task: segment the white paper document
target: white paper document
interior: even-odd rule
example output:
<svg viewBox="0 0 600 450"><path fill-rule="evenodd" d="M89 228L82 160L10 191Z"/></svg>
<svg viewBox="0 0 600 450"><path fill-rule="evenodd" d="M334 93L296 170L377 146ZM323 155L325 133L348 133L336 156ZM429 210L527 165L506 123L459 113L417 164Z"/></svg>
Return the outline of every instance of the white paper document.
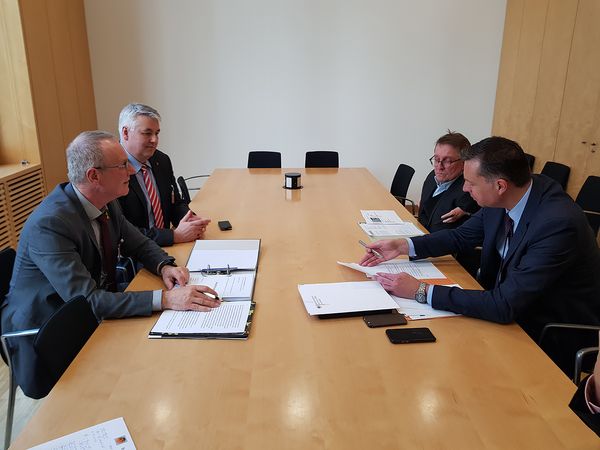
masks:
<svg viewBox="0 0 600 450"><path fill-rule="evenodd" d="M243 302L222 302L220 306L207 312L191 311L182 311L166 310L162 312L157 322L152 329L150 333L150 337L164 335L191 335L224 334L243 333L246 327L251 305L250 301Z"/></svg>
<svg viewBox="0 0 600 450"><path fill-rule="evenodd" d="M256 270L258 260L260 244L260 240L197 240L191 253L186 267L192 272L196 272L209 269L215 270L220 269L234 268L238 270Z"/></svg>
<svg viewBox="0 0 600 450"><path fill-rule="evenodd" d="M189 285L204 285L210 287L218 293L220 298L230 301L251 300L253 292L255 272L236 272L230 275L209 275L199 272L190 273Z"/></svg>
<svg viewBox="0 0 600 450"><path fill-rule="evenodd" d="M366 223L385 224L394 224L405 223L400 218L395 211L391 210L361 210L361 213Z"/></svg>
<svg viewBox="0 0 600 450"><path fill-rule="evenodd" d="M418 320L445 317L451 317L458 316L458 314L448 311L435 309L428 304L422 304L417 302L413 299L408 299L399 297L392 295L392 297L396 303L398 308L398 311L404 314L412 320ZM452 287L461 287L457 284L447 285L445 286Z"/></svg>
<svg viewBox="0 0 600 450"><path fill-rule="evenodd" d="M362 266L356 263L337 262L339 264L364 273L371 277L377 273L388 273L395 274L403 272L408 274L418 279L445 279L446 277L434 264L428 261L389 260L377 265L378 266L368 267Z"/></svg>
<svg viewBox="0 0 600 450"><path fill-rule="evenodd" d="M366 234L372 237L393 236L419 236L424 234L417 226L410 222L405 222L398 224L387 224L365 223L359 223L360 226Z"/></svg>
<svg viewBox="0 0 600 450"><path fill-rule="evenodd" d="M397 305L391 297L377 281L367 281L363 282L328 283L316 284L305 284L297 285L307 312L311 315L321 315L353 312L375 310L396 309Z"/></svg>
<svg viewBox="0 0 600 450"><path fill-rule="evenodd" d="M31 448L31 450L88 450L92 449L97 450L136 450L135 446L123 418L121 417L73 433L48 442Z"/></svg>

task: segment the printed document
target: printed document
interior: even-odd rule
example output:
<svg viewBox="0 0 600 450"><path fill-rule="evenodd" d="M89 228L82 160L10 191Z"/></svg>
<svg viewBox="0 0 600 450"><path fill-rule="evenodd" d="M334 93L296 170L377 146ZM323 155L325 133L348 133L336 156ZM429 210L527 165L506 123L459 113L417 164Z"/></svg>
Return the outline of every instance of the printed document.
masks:
<svg viewBox="0 0 600 450"><path fill-rule="evenodd" d="M400 218L395 211L391 210L361 210L361 213L366 223L385 224L394 224L405 223Z"/></svg>
<svg viewBox="0 0 600 450"><path fill-rule="evenodd" d="M392 297L395 301L397 305L398 311L402 313L412 320L417 320L444 317L451 317L460 315L449 311L433 309L429 304L423 304L419 303L413 299L409 299L398 297L392 295Z"/></svg>
<svg viewBox="0 0 600 450"><path fill-rule="evenodd" d="M339 264L364 273L371 277L377 273L388 273L395 274L403 272L408 274L418 279L445 279L446 277L434 264L428 261L412 261L397 259L382 262L376 266L370 267L362 266L356 263L351 263L337 262Z"/></svg>
<svg viewBox="0 0 600 450"><path fill-rule="evenodd" d="M209 269L226 269L227 267L238 270L256 270L258 260L260 244L260 240L197 240L192 251L187 264L187 268L192 272L196 272Z"/></svg>
<svg viewBox="0 0 600 450"><path fill-rule="evenodd" d="M250 301L242 302L222 302L220 306L207 312L193 311L182 311L166 310L162 312L157 322L151 330L150 335L186 335L224 334L241 333L245 331L251 305Z"/></svg>
<svg viewBox="0 0 600 450"><path fill-rule="evenodd" d="M366 223L359 223L360 226L366 234L372 237L395 236L419 236L424 234L417 226L410 222L405 222L398 224L388 224Z"/></svg>
<svg viewBox="0 0 600 450"><path fill-rule="evenodd" d="M213 289L218 293L220 298L231 301L251 300L253 292L255 272L238 272L228 275L208 275L201 272L190 273L189 285L204 285Z"/></svg>
<svg viewBox="0 0 600 450"><path fill-rule="evenodd" d="M135 450L136 448L122 416L120 417L73 433L31 448L31 450L78 450L95 449L118 450Z"/></svg>
<svg viewBox="0 0 600 450"><path fill-rule="evenodd" d="M307 311L310 315L321 315L364 311L377 310L396 309L397 305L391 297L377 281L366 281L364 282L329 283L315 284L305 284L297 285L305 307Z"/></svg>

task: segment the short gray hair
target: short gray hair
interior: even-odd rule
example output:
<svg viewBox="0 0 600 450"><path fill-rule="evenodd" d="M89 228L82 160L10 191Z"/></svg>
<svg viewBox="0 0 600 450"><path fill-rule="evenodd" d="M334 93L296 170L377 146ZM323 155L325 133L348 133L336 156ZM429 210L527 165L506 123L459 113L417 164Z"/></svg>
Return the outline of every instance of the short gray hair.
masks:
<svg viewBox="0 0 600 450"><path fill-rule="evenodd" d="M139 103L130 103L123 108L119 116L119 121L118 125L120 138L123 139L123 127L130 129L134 128L137 117L141 115L149 117L158 121L159 122L161 121L161 117L157 110L147 105Z"/></svg>
<svg viewBox="0 0 600 450"><path fill-rule="evenodd" d="M102 149L102 142L110 140L117 142L116 136L108 132L99 130L97 131L85 131L79 134L68 146L66 152L68 171L68 177L70 182L75 185L83 184L86 180L86 174L87 170L93 167L101 167L104 162L104 157Z"/></svg>

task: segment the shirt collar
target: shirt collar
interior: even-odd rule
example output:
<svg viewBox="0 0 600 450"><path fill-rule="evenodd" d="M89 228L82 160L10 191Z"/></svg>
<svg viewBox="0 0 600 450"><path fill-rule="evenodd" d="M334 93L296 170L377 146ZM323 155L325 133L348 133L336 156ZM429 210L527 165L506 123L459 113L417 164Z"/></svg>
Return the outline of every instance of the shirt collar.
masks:
<svg viewBox="0 0 600 450"><path fill-rule="evenodd" d="M507 213L514 223L513 229L517 230L516 229L523 213L532 189L533 181L531 179L528 189L519 201L510 211L506 210Z"/></svg>
<svg viewBox="0 0 600 450"><path fill-rule="evenodd" d="M86 214L90 220L94 220L98 218L103 212L94 206L78 189L73 183L72 185L74 191L81 203L83 207Z"/></svg>
<svg viewBox="0 0 600 450"><path fill-rule="evenodd" d="M136 174L137 173L141 170L141 169L144 164L143 164L139 161L132 155L128 152L126 151L128 158L129 163L134 169ZM147 167L150 164L146 163Z"/></svg>

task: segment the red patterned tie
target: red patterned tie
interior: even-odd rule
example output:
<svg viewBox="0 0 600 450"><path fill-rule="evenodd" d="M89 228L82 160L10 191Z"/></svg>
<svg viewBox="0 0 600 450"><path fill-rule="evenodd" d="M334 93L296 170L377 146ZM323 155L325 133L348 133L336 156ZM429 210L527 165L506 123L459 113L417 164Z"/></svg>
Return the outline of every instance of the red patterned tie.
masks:
<svg viewBox="0 0 600 450"><path fill-rule="evenodd" d="M154 216L155 228L164 228L164 223L162 211L159 198L153 183L150 177L150 173L145 165L142 165L141 169L144 182L148 195L151 204L152 210Z"/></svg>
<svg viewBox="0 0 600 450"><path fill-rule="evenodd" d="M117 259L113 247L113 243L110 234L110 229L109 224L110 218L106 209L96 220L100 223L100 234L102 250L102 269L105 277L104 282L102 287L111 292L116 292L115 274Z"/></svg>

